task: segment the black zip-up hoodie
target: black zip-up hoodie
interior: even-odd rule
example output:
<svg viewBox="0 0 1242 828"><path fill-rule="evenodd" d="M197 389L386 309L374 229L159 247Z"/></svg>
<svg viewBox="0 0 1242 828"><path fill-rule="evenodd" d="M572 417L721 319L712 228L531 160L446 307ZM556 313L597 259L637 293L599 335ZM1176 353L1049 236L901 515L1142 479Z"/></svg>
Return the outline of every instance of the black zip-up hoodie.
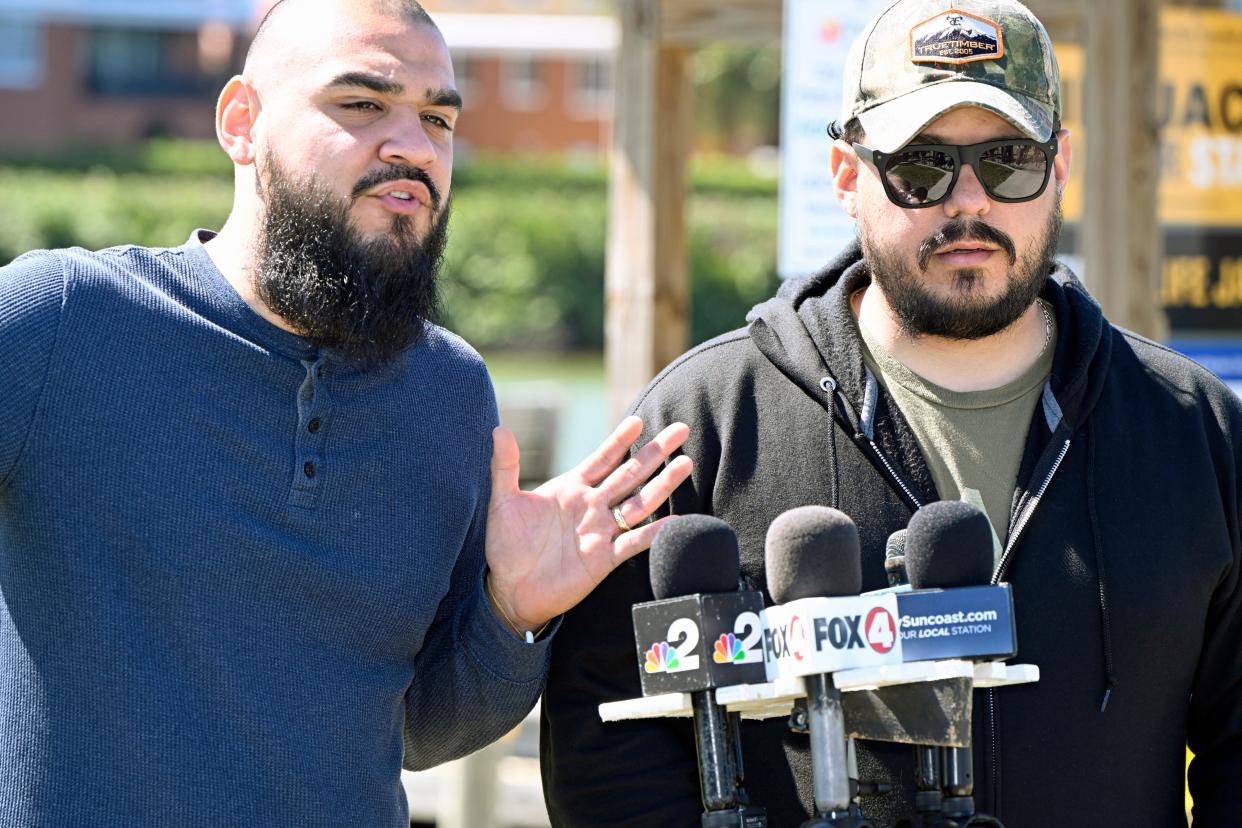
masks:
<svg viewBox="0 0 1242 828"><path fill-rule="evenodd" d="M979 810L1000 817L1009 828L1029 826L1168 826L1184 823L1183 764L1186 743L1198 754L1190 772L1196 827L1242 826L1242 610L1239 465L1242 405L1224 385L1197 364L1157 344L1111 326L1072 273L1057 268L1042 291L1058 317L1057 350L1049 383L1033 417L1012 503L1010 530L994 580L1013 584L1020 662L1039 665L1039 684L976 692L974 710L975 797ZM749 327L707 342L680 358L657 377L634 405L651 435L670 422L688 422L693 432L683 451L695 461L694 474L670 499L673 513L715 513L736 528L742 551L743 574L764 587L763 544L768 524L786 509L810 503L833 505L851 515L861 531L864 590L884 586L884 542L922 504L939 499L913 434L891 399L865 368L848 297L870 279L856 245L819 275L783 286L777 297L752 310ZM623 565L567 617L557 635L543 710L542 768L549 811L555 826L693 826L701 812L691 723L687 719L601 724L597 704L641 695L629 606L652 598L645 554ZM746 785L753 802L767 808L772 828L792 828L807 818L811 800L808 737L787 732L784 719L743 724ZM909 746L859 742L860 777L893 785L893 792L864 798L864 811L881 826L912 813L913 763Z"/></svg>

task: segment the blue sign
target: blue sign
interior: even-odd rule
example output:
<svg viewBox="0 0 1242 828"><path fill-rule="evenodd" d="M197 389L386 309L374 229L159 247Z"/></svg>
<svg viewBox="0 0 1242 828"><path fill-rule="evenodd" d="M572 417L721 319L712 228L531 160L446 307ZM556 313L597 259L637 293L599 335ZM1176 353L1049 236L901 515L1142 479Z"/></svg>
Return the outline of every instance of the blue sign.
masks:
<svg viewBox="0 0 1242 828"><path fill-rule="evenodd" d="M1011 592L1008 584L939 590L920 590L897 594L898 617L897 622L905 662L945 659L1006 659L1016 654L1017 646Z"/></svg>
<svg viewBox="0 0 1242 828"><path fill-rule="evenodd" d="M1175 340L1169 343L1169 347L1189 357L1202 365L1227 382L1242 381L1242 341L1236 340Z"/></svg>

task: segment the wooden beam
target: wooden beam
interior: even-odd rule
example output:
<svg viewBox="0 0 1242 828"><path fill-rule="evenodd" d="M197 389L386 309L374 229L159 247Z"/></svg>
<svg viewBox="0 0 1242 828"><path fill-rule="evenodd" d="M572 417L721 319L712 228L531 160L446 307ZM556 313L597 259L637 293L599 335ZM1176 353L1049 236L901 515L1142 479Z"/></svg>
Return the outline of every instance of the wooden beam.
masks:
<svg viewBox="0 0 1242 828"><path fill-rule="evenodd" d="M777 41L782 36L783 0L659 0L659 35L661 42L668 44L695 45L716 42L736 42L759 43Z"/></svg>
<svg viewBox="0 0 1242 828"><path fill-rule="evenodd" d="M619 5L622 28L619 48L613 146L610 175L608 248L606 262L606 362L610 417L615 421L659 370L686 349L688 342L689 282L685 216L686 170L691 145L692 91L688 48L660 44L658 35L660 0L627 0Z"/></svg>
<svg viewBox="0 0 1242 828"><path fill-rule="evenodd" d="M1167 321L1157 305L1161 236L1157 210L1158 138L1154 115L1154 92L1158 84L1158 33L1160 0L1093 0L1087 4L1085 90L1086 112L1085 194L1083 246L1086 286L1100 303L1111 322L1152 338L1163 339L1167 333Z"/></svg>

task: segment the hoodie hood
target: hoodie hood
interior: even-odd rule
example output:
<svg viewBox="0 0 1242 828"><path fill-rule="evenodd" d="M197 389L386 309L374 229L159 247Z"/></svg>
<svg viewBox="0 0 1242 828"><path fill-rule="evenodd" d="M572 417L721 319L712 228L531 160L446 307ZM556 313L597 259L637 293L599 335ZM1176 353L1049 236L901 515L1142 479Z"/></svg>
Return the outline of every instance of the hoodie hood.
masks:
<svg viewBox="0 0 1242 828"><path fill-rule="evenodd" d="M939 499L929 471L908 425L894 426L903 417L890 406L878 406L878 383L866 370L849 296L870 282L870 272L856 240L822 271L808 278L784 283L775 297L757 306L748 314L749 334L762 354L793 382L820 401L912 509ZM1094 473L1096 436L1087 418L1102 394L1111 354L1111 329L1098 306L1072 272L1062 264L1054 263L1040 296L1052 305L1057 319L1057 341L1051 374L1042 396L1045 431L1031 428L1017 479L1025 487L1016 497L1015 513L1024 515L1012 529L992 582L1004 580L1017 539L1080 429L1084 434L1090 459L1087 474L1087 510L1092 533L1102 635L1102 659L1106 679L1101 710L1105 709L1118 682L1114 664L1109 597L1104 552L1096 504ZM831 462L836 463L835 442L830 448Z"/></svg>

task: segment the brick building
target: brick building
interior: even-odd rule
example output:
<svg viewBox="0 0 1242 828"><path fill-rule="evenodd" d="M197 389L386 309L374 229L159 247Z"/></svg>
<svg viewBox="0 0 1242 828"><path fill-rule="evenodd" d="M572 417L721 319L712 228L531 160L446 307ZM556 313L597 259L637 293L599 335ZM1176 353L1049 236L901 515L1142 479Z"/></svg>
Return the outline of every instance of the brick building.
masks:
<svg viewBox="0 0 1242 828"><path fill-rule="evenodd" d="M425 0L424 4L437 20L453 53L457 79L465 101L465 114L457 138L462 150L516 152L543 151L593 154L604 151L609 143L612 108L612 60L619 32L610 0Z"/></svg>
<svg viewBox="0 0 1242 828"><path fill-rule="evenodd" d="M214 135L211 108L221 86L244 54L245 38L254 11L251 0L0 0L0 110L7 114L0 128L0 148L39 149L124 142L152 134L204 138Z"/></svg>
<svg viewBox="0 0 1242 828"><path fill-rule="evenodd" d="M123 143L154 135L209 139L214 133L212 114L216 95L226 79L240 66L253 29L269 0L0 0L0 110L9 114L0 129L0 151ZM597 153L607 147L611 112L611 67L618 32L609 0L425 0L450 44L467 110L457 137L460 151Z"/></svg>

